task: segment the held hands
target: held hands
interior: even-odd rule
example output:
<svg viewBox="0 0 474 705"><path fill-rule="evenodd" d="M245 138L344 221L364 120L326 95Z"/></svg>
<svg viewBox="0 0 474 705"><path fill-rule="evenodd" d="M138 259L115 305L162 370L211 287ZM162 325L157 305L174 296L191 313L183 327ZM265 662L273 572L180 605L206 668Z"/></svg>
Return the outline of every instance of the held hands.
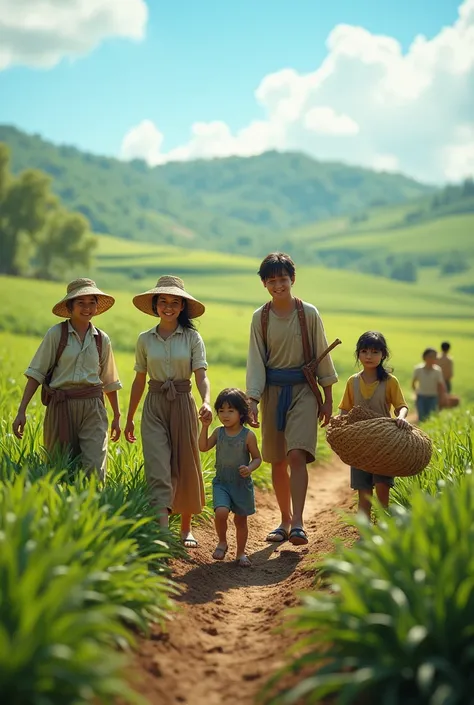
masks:
<svg viewBox="0 0 474 705"><path fill-rule="evenodd" d="M26 424L26 413L19 411L13 422L12 427L13 432L16 437L22 439L24 431L24 428Z"/></svg>
<svg viewBox="0 0 474 705"><path fill-rule="evenodd" d="M258 418L258 402L252 399L250 401L250 420L249 425L254 428L259 428L260 424Z"/></svg>
<svg viewBox="0 0 474 705"><path fill-rule="evenodd" d="M248 466L243 465L238 468L240 476L246 478L244 477L248 477L251 475L252 471Z"/></svg>
<svg viewBox="0 0 474 705"><path fill-rule="evenodd" d="M212 409L208 402L204 402L199 410L199 418L204 426L209 426L212 422Z"/></svg>

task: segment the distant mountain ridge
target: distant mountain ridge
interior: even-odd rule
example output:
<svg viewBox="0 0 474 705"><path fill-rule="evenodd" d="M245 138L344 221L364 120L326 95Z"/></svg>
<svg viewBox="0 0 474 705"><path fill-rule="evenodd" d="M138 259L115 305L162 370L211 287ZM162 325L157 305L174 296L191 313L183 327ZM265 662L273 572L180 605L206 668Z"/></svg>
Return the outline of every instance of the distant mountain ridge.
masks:
<svg viewBox="0 0 474 705"><path fill-rule="evenodd" d="M10 146L12 170L16 173L27 168L40 168L52 176L54 190L68 207L84 213L89 219L94 230L127 239L183 245L187 247L259 255L274 247L281 247L290 229L335 216L351 215L374 206L397 204L429 195L434 189L402 175L383 173L337 163L319 162L303 154L271 152L248 158L232 157L206 161L178 162L150 168L142 161L122 162L116 159L88 154L73 147L56 145L11 126L0 125L0 141Z"/></svg>

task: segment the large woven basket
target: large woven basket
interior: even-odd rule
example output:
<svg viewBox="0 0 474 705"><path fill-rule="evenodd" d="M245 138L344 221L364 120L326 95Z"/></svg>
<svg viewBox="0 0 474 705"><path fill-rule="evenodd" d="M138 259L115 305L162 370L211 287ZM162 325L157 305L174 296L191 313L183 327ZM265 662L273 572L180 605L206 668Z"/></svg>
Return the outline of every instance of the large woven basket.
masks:
<svg viewBox="0 0 474 705"><path fill-rule="evenodd" d="M460 405L460 397L455 395L449 394L444 397L446 398L441 400L440 404L440 408L454 408Z"/></svg>
<svg viewBox="0 0 474 705"><path fill-rule="evenodd" d="M341 460L347 464L365 471L391 477L400 476L411 476L419 473L429 464L432 453L432 443L429 437L420 429L411 425L405 428L398 427L394 419L379 416L366 407L356 406L348 414L332 418L327 431L328 443Z"/></svg>

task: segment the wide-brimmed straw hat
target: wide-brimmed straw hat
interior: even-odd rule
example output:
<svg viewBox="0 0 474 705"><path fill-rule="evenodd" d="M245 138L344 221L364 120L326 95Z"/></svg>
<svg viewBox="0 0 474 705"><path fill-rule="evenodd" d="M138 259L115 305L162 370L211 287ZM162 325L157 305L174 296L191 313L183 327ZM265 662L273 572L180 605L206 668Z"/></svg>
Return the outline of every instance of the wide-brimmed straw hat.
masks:
<svg viewBox="0 0 474 705"><path fill-rule="evenodd" d="M97 297L97 311L96 315L103 313L112 307L116 300L111 296L106 294L97 288L96 284L93 280L86 278L79 278L70 282L67 287L67 295L53 307L52 312L56 315L63 318L69 318L71 314L67 307L67 301L79 297L92 295Z"/></svg>
<svg viewBox="0 0 474 705"><path fill-rule="evenodd" d="M153 296L160 294L165 294L180 297L186 299L189 318L196 318L201 316L205 311L205 306L186 291L184 287L184 282L177 276L166 275L159 278L157 282L156 287L134 297L133 302L136 307L143 312L149 315L156 316L156 314L153 310L152 305Z"/></svg>

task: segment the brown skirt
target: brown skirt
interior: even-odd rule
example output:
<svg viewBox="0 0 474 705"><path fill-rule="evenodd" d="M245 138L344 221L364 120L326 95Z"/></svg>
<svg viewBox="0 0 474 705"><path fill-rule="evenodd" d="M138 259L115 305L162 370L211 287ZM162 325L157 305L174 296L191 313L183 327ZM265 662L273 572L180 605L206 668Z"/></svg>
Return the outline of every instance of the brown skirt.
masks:
<svg viewBox="0 0 474 705"><path fill-rule="evenodd" d="M205 498L198 445L198 418L196 405L191 393L189 379L174 383L175 393L170 395L167 387L154 380L150 382L150 390L145 399L141 423L141 432L146 476L149 486L153 505L158 508L166 508L176 514L200 514L205 504ZM189 390L183 392L182 388Z"/></svg>

